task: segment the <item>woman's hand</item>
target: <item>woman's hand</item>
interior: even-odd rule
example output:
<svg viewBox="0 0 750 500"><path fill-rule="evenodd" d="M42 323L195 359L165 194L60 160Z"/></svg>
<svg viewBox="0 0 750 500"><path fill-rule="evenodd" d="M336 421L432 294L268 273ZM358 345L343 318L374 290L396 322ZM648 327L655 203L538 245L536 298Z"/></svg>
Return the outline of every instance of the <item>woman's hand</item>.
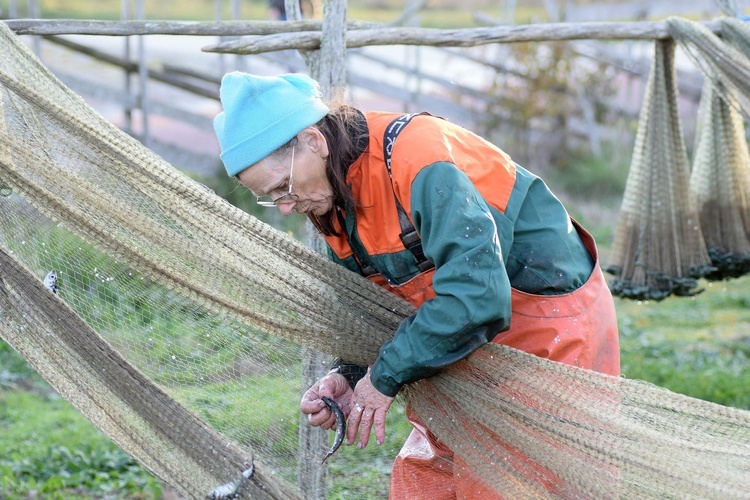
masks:
<svg viewBox="0 0 750 500"><path fill-rule="evenodd" d="M326 430L328 430L336 426L336 417L320 398L325 396L335 401L339 406L345 416L348 416L351 410L350 401L354 392L344 376L338 373L329 373L318 381L309 389L304 394L300 404L300 408L303 413L308 415L308 422L313 426L319 426Z"/></svg>
<svg viewBox="0 0 750 500"><path fill-rule="evenodd" d="M364 448L368 443L371 430L374 423L377 442L380 446L385 440L386 415L395 398L387 396L379 392L372 384L370 378L370 370L366 376L359 381L350 400L350 414L348 420L347 436L346 441L347 445L353 445L359 429L359 439L358 448Z"/></svg>

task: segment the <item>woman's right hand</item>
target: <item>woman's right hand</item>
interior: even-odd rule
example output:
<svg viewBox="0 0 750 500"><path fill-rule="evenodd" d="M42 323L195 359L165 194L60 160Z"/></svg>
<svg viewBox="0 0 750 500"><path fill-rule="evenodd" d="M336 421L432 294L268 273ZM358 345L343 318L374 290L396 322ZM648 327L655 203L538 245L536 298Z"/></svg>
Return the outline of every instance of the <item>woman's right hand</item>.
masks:
<svg viewBox="0 0 750 500"><path fill-rule="evenodd" d="M328 430L336 426L336 418L321 398L325 396L333 400L338 404L344 415L347 419L351 410L350 405L351 398L353 394L353 390L343 375L334 372L328 374L320 379L311 387L307 390L303 396L300 404L300 408L303 413L308 415L308 422L313 426L319 426L326 430Z"/></svg>

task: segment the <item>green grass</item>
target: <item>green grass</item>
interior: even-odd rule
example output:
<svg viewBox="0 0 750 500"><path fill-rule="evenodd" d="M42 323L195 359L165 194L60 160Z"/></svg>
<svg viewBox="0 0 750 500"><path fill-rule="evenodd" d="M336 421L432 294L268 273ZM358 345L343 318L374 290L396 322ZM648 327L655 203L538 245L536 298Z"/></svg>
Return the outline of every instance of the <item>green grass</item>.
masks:
<svg viewBox="0 0 750 500"><path fill-rule="evenodd" d="M41 495L45 498L88 498L97 497L142 499L161 498L162 484L110 441L67 402L53 391L29 391L8 389L6 383L6 389L0 392L0 449L4 451L0 457L0 498L29 498ZM0 355L4 361L13 358L4 343L0 348ZM29 372L28 378L35 378Z"/></svg>
<svg viewBox="0 0 750 500"><path fill-rule="evenodd" d="M620 327L623 374L630 378L645 380L679 393L728 406L750 409L750 312L748 305L750 295L750 278L744 277L736 280L705 285L707 291L690 298L667 298L662 303L650 302L635 302L616 299Z"/></svg>
<svg viewBox="0 0 750 500"><path fill-rule="evenodd" d="M38 493L48 498L161 498L163 485L123 452L54 391L23 359L4 342L0 342L0 366L5 367L0 382L0 449L5 450L0 462L0 498L32 497ZM299 389L272 375L265 375L254 381L253 398L238 397L237 382L208 384L198 394L193 390L177 391L177 396L190 401L190 407L214 428L225 431L229 437L242 442L244 433L232 425L244 420L256 430L253 435L266 437L265 441L243 442L251 447L271 451L273 457L287 458L290 463L278 463L277 473L291 484L295 484L295 451L287 448L288 443L296 443L298 420L282 417L297 414ZM373 439L365 450L344 446L328 462L332 486L328 498L383 498L387 496L391 463L412 428L404 416L403 400L398 399L387 418L387 438L383 445L376 446ZM212 411L220 406L221 412Z"/></svg>

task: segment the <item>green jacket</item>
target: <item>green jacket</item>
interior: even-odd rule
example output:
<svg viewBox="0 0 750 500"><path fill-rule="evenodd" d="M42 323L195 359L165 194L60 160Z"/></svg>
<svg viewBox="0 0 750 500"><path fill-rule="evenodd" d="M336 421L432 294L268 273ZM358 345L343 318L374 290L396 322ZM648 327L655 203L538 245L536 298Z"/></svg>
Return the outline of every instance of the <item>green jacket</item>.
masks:
<svg viewBox="0 0 750 500"><path fill-rule="evenodd" d="M559 294L571 292L585 283L593 268L593 262L574 229L566 210L541 179L511 161L505 153L473 133L441 119L429 116L416 116L399 134L392 151L392 182L384 165L383 143L384 129L398 114L372 112L366 114L370 144L348 171L347 179L357 204L345 211L345 225L340 236L327 236L331 259L358 273L363 263L373 266L385 280L384 287L397 288L420 274L412 255L397 238L401 230L396 213L394 197L398 198L421 237L424 255L436 265L432 280L433 299L424 301L417 299L418 312L401 323L392 340L384 345L370 371L373 385L385 395L395 396L404 384L424 378L465 357L511 325L511 287L533 294ZM358 266L354 253L363 261Z"/></svg>

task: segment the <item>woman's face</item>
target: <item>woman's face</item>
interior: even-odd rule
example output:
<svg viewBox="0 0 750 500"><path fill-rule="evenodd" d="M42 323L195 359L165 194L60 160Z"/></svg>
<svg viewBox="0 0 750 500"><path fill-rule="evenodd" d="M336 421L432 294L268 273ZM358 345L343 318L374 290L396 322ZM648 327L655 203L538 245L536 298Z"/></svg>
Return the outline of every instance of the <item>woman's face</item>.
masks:
<svg viewBox="0 0 750 500"><path fill-rule="evenodd" d="M294 149L290 148L282 154L272 154L241 172L238 176L240 182L257 196L267 196L274 200L282 198L276 205L283 215L289 215L294 211L298 213L323 215L333 208L333 192L332 187L326 176L326 161L328 151L325 139L315 127L309 127L298 134ZM292 196L287 196L290 191L290 182Z"/></svg>

